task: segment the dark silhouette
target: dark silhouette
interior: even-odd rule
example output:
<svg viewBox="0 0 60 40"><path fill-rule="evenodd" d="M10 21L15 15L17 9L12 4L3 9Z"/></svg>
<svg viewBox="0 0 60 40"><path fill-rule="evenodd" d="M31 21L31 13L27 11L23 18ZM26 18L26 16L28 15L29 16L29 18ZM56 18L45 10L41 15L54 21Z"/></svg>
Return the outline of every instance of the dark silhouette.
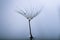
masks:
<svg viewBox="0 0 60 40"><path fill-rule="evenodd" d="M23 10L17 11L17 12L22 15L26 18L28 19L29 25L30 36L30 40L34 39L33 38L33 36L31 30L31 23L30 25L31 20L39 14L42 10L42 7L41 10L40 10L34 14L32 15L33 14L27 15L28 14L26 9L25 11L27 12L21 11Z"/></svg>
<svg viewBox="0 0 60 40"><path fill-rule="evenodd" d="M29 25L30 35L30 39L32 40L33 38L31 31L31 30L30 19L29 21Z"/></svg>

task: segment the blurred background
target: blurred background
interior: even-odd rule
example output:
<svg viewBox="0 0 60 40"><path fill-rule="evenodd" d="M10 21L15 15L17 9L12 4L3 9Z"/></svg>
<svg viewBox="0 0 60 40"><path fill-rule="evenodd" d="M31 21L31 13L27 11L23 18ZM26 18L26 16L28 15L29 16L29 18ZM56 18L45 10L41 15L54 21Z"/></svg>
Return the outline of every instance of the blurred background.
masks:
<svg viewBox="0 0 60 40"><path fill-rule="evenodd" d="M22 38L28 38L29 37L29 33L28 20L24 17L15 11L18 10L23 9L21 10L27 9L29 12L30 10L29 9L36 8L35 13L38 9L39 11L39 7L40 9L43 5L44 7L41 13L31 21L31 23L32 33L35 38L46 39L59 39L60 37L60 8L59 10L60 6L60 0L0 0L0 39L22 39L20 38L24 39Z"/></svg>

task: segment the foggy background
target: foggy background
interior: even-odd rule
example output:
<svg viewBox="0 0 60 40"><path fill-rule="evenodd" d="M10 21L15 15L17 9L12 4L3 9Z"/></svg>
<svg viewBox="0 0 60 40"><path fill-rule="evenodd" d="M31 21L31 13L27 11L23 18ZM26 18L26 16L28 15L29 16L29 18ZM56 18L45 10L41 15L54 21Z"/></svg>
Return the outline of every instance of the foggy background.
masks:
<svg viewBox="0 0 60 40"><path fill-rule="evenodd" d="M7 39L13 39L11 38L16 39L14 38L18 39L23 38L28 38L29 37L29 33L28 20L24 17L15 11L18 10L23 9L24 10L25 9L38 8L37 10L34 11L36 11L40 8L43 6L44 6L44 7L41 13L37 16L31 21L31 25L33 37L40 38L44 38L53 39L51 38L56 39L60 38L60 12L59 14L60 11L58 10L60 5L60 0L0 0L0 39L4 39L2 38Z"/></svg>

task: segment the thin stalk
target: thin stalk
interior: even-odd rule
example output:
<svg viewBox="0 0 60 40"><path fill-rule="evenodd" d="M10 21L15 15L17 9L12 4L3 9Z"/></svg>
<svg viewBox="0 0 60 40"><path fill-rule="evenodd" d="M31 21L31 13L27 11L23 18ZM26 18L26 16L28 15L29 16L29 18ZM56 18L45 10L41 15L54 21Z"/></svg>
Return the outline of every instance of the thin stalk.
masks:
<svg viewBox="0 0 60 40"><path fill-rule="evenodd" d="M30 19L29 21L29 27L30 35L30 39L34 39L33 38L31 30Z"/></svg>

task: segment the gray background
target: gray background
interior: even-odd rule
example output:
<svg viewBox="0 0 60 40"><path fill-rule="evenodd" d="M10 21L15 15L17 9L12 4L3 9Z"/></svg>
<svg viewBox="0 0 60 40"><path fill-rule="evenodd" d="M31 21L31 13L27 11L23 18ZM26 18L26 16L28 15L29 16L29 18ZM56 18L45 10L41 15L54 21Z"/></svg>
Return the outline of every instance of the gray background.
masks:
<svg viewBox="0 0 60 40"><path fill-rule="evenodd" d="M33 36L37 38L50 38L48 39L53 38L58 39L60 36L60 24L59 26L60 22L60 19L59 21L60 17L59 8L60 4L60 0L0 0L0 39L3 38L7 38L5 39L10 38L10 39L13 38L18 38L16 39L24 38L28 38L29 37L29 33L28 20L24 17L16 12L16 10L24 9L23 10L25 9L23 8L27 9L34 8L38 8L38 10L40 6L40 9L43 5L44 7L41 13L31 21L31 25L32 31ZM35 11L37 11L36 9Z"/></svg>

